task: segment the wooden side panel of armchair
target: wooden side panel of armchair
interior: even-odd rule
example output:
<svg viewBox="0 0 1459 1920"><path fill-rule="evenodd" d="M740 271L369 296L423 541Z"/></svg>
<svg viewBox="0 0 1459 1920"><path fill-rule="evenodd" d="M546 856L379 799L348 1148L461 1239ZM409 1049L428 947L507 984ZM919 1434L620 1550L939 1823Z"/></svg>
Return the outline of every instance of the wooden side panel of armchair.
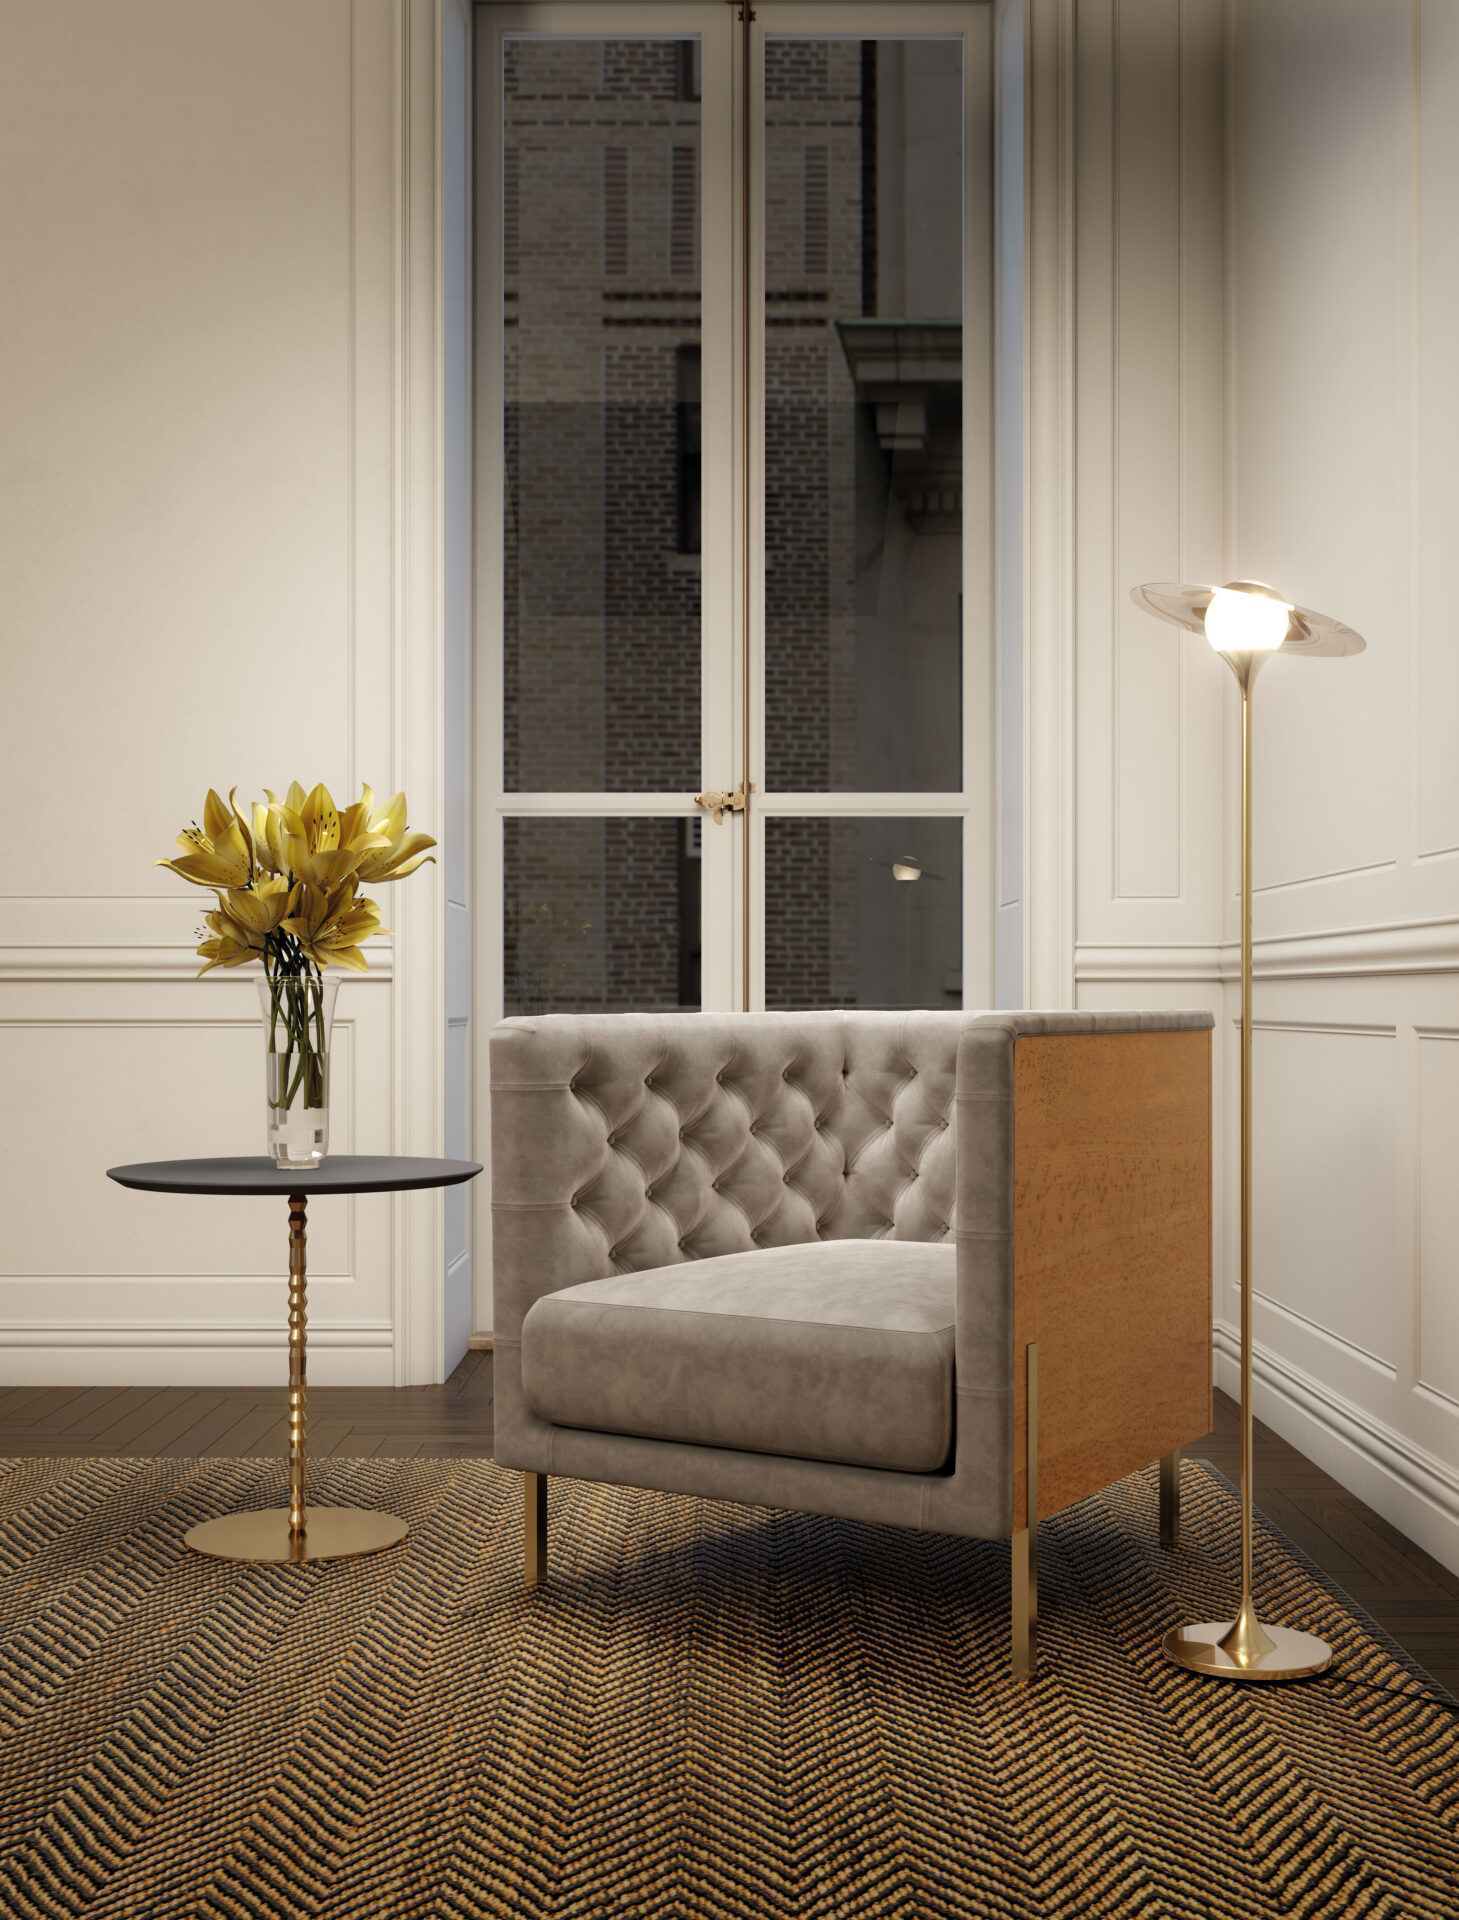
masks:
<svg viewBox="0 0 1459 1920"><path fill-rule="evenodd" d="M1211 1041L1208 1033L1070 1034L1021 1038L1014 1054L1014 1526L1026 1527L1027 1347L1038 1343L1038 1511L1046 1518L1208 1431L1211 1423Z"/></svg>

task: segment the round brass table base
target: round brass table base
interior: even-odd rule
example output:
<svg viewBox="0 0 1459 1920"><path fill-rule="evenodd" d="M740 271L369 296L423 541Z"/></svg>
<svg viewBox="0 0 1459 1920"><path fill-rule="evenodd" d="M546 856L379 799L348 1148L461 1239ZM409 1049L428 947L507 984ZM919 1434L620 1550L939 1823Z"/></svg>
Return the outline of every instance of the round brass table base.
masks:
<svg viewBox="0 0 1459 1920"><path fill-rule="evenodd" d="M1278 1682L1324 1672L1333 1657L1327 1642L1307 1633L1262 1622L1261 1630L1272 1643L1271 1651L1252 1664L1239 1664L1217 1644L1232 1630L1232 1621L1173 1628L1164 1638L1162 1648L1165 1658L1173 1664L1203 1675L1245 1682Z"/></svg>
<svg viewBox="0 0 1459 1920"><path fill-rule="evenodd" d="M307 1507L305 1534L296 1542L291 1536L287 1508L237 1513L201 1523L188 1531L183 1544L195 1551L215 1557L242 1561L300 1563L351 1557L380 1550L398 1543L408 1533L408 1523L388 1514L353 1508Z"/></svg>

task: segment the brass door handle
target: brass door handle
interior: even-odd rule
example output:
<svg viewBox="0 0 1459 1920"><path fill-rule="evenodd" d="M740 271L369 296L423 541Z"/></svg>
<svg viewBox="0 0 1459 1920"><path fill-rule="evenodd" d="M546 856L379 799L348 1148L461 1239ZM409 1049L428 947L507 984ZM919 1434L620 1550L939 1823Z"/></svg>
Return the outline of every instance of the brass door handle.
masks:
<svg viewBox="0 0 1459 1920"><path fill-rule="evenodd" d="M745 783L741 782L732 792L711 790L694 796L696 805L713 814L716 825L722 824L726 812L744 812L747 804L747 791ZM752 781L747 788L751 794L756 790Z"/></svg>

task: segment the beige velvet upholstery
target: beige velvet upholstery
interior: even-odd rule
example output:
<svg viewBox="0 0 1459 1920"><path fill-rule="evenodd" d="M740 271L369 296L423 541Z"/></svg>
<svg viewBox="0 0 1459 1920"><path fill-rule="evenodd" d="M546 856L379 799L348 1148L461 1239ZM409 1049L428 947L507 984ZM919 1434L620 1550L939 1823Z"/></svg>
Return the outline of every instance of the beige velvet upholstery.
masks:
<svg viewBox="0 0 1459 1920"><path fill-rule="evenodd" d="M491 1036L497 1462L508 1467L993 1538L1013 1531L1013 1050L1024 1036L1210 1029L1211 1015L1197 1013L861 1013L554 1016L503 1021ZM942 1244L954 1244L953 1451L935 1472L898 1466L885 1443L857 1463L745 1445L745 1423L718 1428L724 1439L656 1437L641 1396L633 1433L565 1424L538 1409L609 1405L552 1382L552 1350L529 1339L531 1400L523 1386L524 1326L537 1301L616 1276L652 1274L657 1288L683 1267L687 1284L724 1256L838 1241ZM643 1363L623 1394L647 1395L653 1367Z"/></svg>
<svg viewBox="0 0 1459 1920"><path fill-rule="evenodd" d="M740 1253L582 1284L537 1300L524 1320L521 1385L530 1410L556 1425L911 1472L934 1472L946 1463L951 1448L956 1259L952 1245L846 1239Z"/></svg>

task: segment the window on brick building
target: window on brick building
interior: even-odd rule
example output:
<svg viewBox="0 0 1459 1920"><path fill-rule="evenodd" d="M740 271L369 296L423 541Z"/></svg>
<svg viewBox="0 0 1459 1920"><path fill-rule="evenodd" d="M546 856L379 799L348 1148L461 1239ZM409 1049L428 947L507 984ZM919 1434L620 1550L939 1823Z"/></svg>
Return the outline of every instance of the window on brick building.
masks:
<svg viewBox="0 0 1459 1920"><path fill-rule="evenodd" d="M702 463L701 350L696 346L679 348L677 355L677 506L678 551L685 554L701 553Z"/></svg>
<svg viewBox="0 0 1459 1920"><path fill-rule="evenodd" d="M503 152L502 248L503 276L508 283L515 283L520 273L520 156L517 147L509 146Z"/></svg>
<svg viewBox="0 0 1459 1920"><path fill-rule="evenodd" d="M698 38L678 42L676 46L677 64L677 98L682 101L701 101L702 45Z"/></svg>
<svg viewBox="0 0 1459 1920"><path fill-rule="evenodd" d="M827 274L829 249L829 203L828 148L821 144L812 144L803 149L803 270L808 277L821 278Z"/></svg>
<svg viewBox="0 0 1459 1920"><path fill-rule="evenodd" d="M692 145L675 144L670 151L670 275L677 280L696 275L699 214L698 173L698 153Z"/></svg>
<svg viewBox="0 0 1459 1920"><path fill-rule="evenodd" d="M603 270L606 277L624 276L628 269L629 178L627 148L609 147L603 150Z"/></svg>

